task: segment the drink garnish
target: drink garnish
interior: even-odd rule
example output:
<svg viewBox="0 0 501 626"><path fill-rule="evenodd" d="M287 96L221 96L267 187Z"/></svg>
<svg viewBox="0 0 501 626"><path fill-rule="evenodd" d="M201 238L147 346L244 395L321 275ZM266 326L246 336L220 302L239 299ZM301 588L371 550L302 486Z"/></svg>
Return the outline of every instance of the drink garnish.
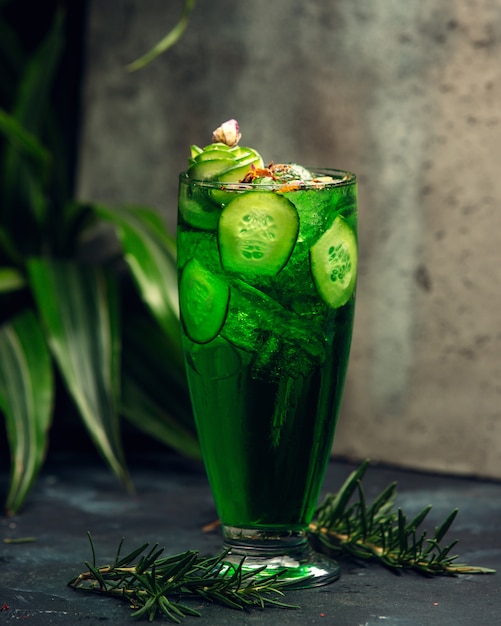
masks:
<svg viewBox="0 0 501 626"><path fill-rule="evenodd" d="M312 274L315 284L322 299L331 307L335 309L345 305L351 297L355 289L357 272L357 245L355 233L344 217L338 215L331 226L318 240L312 247L310 253L310 258Z"/></svg>
<svg viewBox="0 0 501 626"><path fill-rule="evenodd" d="M316 173L296 163L269 163L265 165L259 152L253 148L240 146L241 134L237 120L231 119L219 126L212 134L213 142L205 147L192 146L188 177L197 180L221 183L207 191L205 199L195 198L197 191L191 190L192 197L180 194L179 208L182 218L193 227L207 231L216 231L220 258L223 269L244 276L251 282L259 278L276 276L288 263L299 234L299 217L293 199L288 193L303 189L320 189L334 182L334 178L326 173ZM312 278L317 292L325 304L334 309L344 306L354 294L357 272L357 240L355 231L344 217L338 216L324 233L310 243L309 258ZM262 189L248 190L247 184L262 185Z"/></svg>
<svg viewBox="0 0 501 626"><path fill-rule="evenodd" d="M253 148L239 146L241 135L238 122L234 119L229 119L212 132L212 143L202 147L192 144L188 172L189 178L197 180L211 180L223 183L250 183L278 185L281 192L292 191L307 185L320 187L333 181L332 176L316 176L303 166L294 163L284 164L277 164L270 162L266 167L259 152Z"/></svg>
<svg viewBox="0 0 501 626"><path fill-rule="evenodd" d="M218 223L218 239L222 265L226 270L237 272L245 276L249 275L274 276L285 266L291 254L299 232L299 216L293 204L283 196L265 191L254 191L235 195L222 212Z"/></svg>
<svg viewBox="0 0 501 626"><path fill-rule="evenodd" d="M236 146L241 138L238 121L234 119L231 119L221 124L217 129L213 131L213 143L223 143L230 147Z"/></svg>
<svg viewBox="0 0 501 626"><path fill-rule="evenodd" d="M191 145L191 155L189 160L188 177L195 180L210 180L224 182L239 182L252 167L263 168L263 161L259 153L252 148L239 146L241 135L237 121L233 119L225 122L214 131L212 135L213 142L202 148L195 145Z"/></svg>

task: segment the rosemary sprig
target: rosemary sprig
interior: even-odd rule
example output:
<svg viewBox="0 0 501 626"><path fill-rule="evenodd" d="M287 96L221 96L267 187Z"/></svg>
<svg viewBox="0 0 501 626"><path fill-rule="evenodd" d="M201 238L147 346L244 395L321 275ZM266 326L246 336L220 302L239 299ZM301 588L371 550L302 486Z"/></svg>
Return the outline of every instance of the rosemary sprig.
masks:
<svg viewBox="0 0 501 626"><path fill-rule="evenodd" d="M121 556L124 539L119 544L114 563L98 567L92 538L89 534L93 563L85 562L87 570L68 583L72 588L101 593L128 600L133 611L132 617L146 617L152 622L158 613L177 623L187 616L200 616L199 612L185 603L186 599L195 598L237 609L271 605L287 608L299 608L281 601L285 591L294 584L280 579L281 573L257 576L261 571L243 572L243 561L236 567L225 562L226 551L214 557L203 557L193 550L166 557L162 556L164 549L146 543L125 556ZM428 506L409 521L400 509L395 509L396 483L391 483L368 506L361 482L370 462L366 460L360 467L351 473L337 493L328 495L317 509L313 522L309 525L309 537L317 550L331 556L378 562L393 571L413 570L426 576L469 574L492 574L496 570L456 563L457 555L450 554L457 542L441 545L457 514L457 509L453 510L429 538L426 531L418 532L432 507Z"/></svg>
<svg viewBox="0 0 501 626"><path fill-rule="evenodd" d="M319 551L332 555L353 557L360 560L376 561L394 571L413 570L425 575L487 574L495 572L491 569L454 563L459 556L450 554L457 541L441 547L441 542L450 528L458 512L455 508L429 538L426 531L418 532L419 528L431 510L431 505L427 506L410 521L399 508L395 511L396 483L392 483L379 494L370 506L367 505L361 481L370 462L366 461L351 474L337 493L328 495L316 511L315 517L309 528L311 540ZM352 503L354 494L358 494L358 500Z"/></svg>
<svg viewBox="0 0 501 626"><path fill-rule="evenodd" d="M110 565L97 567L93 542L89 533L93 562L84 562L88 570L67 583L74 588L108 595L128 600L133 611L131 617L146 617L152 622L159 613L179 624L186 616L201 616L198 611L183 602L188 598L198 598L213 603L218 603L233 609L243 609L253 606L264 607L270 605L286 608L299 608L281 601L283 590L291 584L280 580L280 573L267 576L255 576L261 571L243 572L241 563L236 567L225 562L226 551L214 557L202 557L195 549L162 558L163 549L156 544L147 552L149 543L142 545L125 556L121 556L124 539L120 542L114 562Z"/></svg>

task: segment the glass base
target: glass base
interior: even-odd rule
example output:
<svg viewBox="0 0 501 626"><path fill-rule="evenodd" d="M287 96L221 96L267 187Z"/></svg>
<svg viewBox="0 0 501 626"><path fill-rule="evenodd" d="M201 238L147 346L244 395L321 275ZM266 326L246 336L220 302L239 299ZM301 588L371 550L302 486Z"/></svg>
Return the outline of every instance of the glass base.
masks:
<svg viewBox="0 0 501 626"><path fill-rule="evenodd" d="M227 526L223 526L224 549L228 551L224 560L234 566L238 566L242 563L243 572L251 572L257 569L256 576L267 576L280 573L280 580L290 582L294 588L307 588L325 585L337 580L340 575L340 567L336 562L314 551L308 541L305 531L271 531Z"/></svg>

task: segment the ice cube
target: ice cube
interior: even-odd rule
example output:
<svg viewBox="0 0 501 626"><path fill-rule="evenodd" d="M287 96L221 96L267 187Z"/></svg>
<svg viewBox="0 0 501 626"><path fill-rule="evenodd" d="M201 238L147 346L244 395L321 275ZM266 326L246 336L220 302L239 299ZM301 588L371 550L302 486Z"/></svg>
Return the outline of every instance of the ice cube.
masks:
<svg viewBox="0 0 501 626"><path fill-rule="evenodd" d="M322 325L310 319L300 317L295 312L285 308L270 296L240 280L236 279L231 284L231 294L228 314L222 334L230 342L242 349L255 354L254 372L261 377L279 377L284 373L296 377L311 370L313 364L322 362L325 357L325 342Z"/></svg>

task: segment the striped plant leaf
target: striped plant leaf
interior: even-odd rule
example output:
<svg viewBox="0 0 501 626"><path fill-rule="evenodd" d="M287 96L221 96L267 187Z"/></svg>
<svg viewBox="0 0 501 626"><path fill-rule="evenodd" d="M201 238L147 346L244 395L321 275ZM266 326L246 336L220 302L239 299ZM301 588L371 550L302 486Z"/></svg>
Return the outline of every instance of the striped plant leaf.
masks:
<svg viewBox="0 0 501 626"><path fill-rule="evenodd" d="M148 51L142 56L127 66L128 71L136 71L143 68L169 49L181 38L188 25L190 16L196 4L196 0L185 0L182 13L180 18L176 25L157 43Z"/></svg>
<svg viewBox="0 0 501 626"><path fill-rule="evenodd" d="M15 318L8 324L0 327L0 407L6 419L7 432L12 461L10 485L6 503L7 512L12 515L19 509L39 471L45 457L52 414L54 390L53 375L50 354L37 318L32 311L26 311Z"/></svg>
<svg viewBox="0 0 501 626"><path fill-rule="evenodd" d="M17 152L23 154L27 157L30 158L39 171L39 175L46 181L49 173L48 169L50 164L50 156L48 150L39 141L34 135L29 132L21 125L17 119L0 108L0 132L6 137Z"/></svg>
<svg viewBox="0 0 501 626"><path fill-rule="evenodd" d="M190 457L199 457L195 425L189 397L184 365L174 367L169 356L169 346L165 333L151 318L147 309L133 311L129 311L123 322L123 345L122 368L123 377L122 414L141 430Z"/></svg>
<svg viewBox="0 0 501 626"><path fill-rule="evenodd" d="M83 267L72 261L52 261L42 258L29 260L28 273L34 296L47 332L49 344L67 387L96 446L115 473L127 487L132 488L124 458L120 433L118 409L120 388L119 379L119 315L116 283L99 268Z"/></svg>
<svg viewBox="0 0 501 626"><path fill-rule="evenodd" d="M12 85L15 76L19 75L22 70L22 66L24 59L24 52L20 43L19 36L11 22L0 14L0 99L7 104L12 96ZM0 0L0 13L6 3L4 0Z"/></svg>
<svg viewBox="0 0 501 626"><path fill-rule="evenodd" d="M124 376L122 413L136 428L162 442L173 449L190 458L201 459L201 454L197 438L192 431L185 427L169 413L164 404L160 404L139 385L135 379L125 374Z"/></svg>
<svg viewBox="0 0 501 626"><path fill-rule="evenodd" d="M20 271L15 268L11 267L0 267L0 294L9 292L17 290L23 288L25 285L25 279L23 275Z"/></svg>
<svg viewBox="0 0 501 626"><path fill-rule="evenodd" d="M153 210L145 208L116 208L97 206L93 208L99 217L114 223L124 250L124 257L132 272L142 298L168 337L171 345L169 358L181 366L183 362L180 331L175 240L167 230L158 214Z"/></svg>
<svg viewBox="0 0 501 626"><path fill-rule="evenodd" d="M46 119L46 110L39 105L48 101L64 46L64 16L63 11L57 11L54 19L45 37L38 48L28 61L19 84L15 102L12 113L28 131L37 135L42 129Z"/></svg>
<svg viewBox="0 0 501 626"><path fill-rule="evenodd" d="M34 55L29 59L19 84L12 109L10 113L24 131L35 136L40 136L47 122L47 109L42 103L46 103L55 78L56 72L63 49L63 14L58 12L51 28ZM33 217L39 224L44 221L48 206L46 194L47 179L39 176L39 172L33 168L33 163L26 159L24 152L20 152L15 144L7 144L4 155L1 184L4 218L15 219L19 212L19 206L31 211Z"/></svg>
<svg viewBox="0 0 501 626"><path fill-rule="evenodd" d="M179 417L186 426L194 429L194 422L191 409L184 361L179 363L172 359L171 348L168 337L154 321L146 308L141 309L129 307L127 313L122 322L122 368L138 381L152 395L165 406Z"/></svg>
<svg viewBox="0 0 501 626"><path fill-rule="evenodd" d="M6 258L11 262L19 265L23 263L24 261L17 248L16 244L12 235L7 228L6 229L2 223L0 223L0 255Z"/></svg>

